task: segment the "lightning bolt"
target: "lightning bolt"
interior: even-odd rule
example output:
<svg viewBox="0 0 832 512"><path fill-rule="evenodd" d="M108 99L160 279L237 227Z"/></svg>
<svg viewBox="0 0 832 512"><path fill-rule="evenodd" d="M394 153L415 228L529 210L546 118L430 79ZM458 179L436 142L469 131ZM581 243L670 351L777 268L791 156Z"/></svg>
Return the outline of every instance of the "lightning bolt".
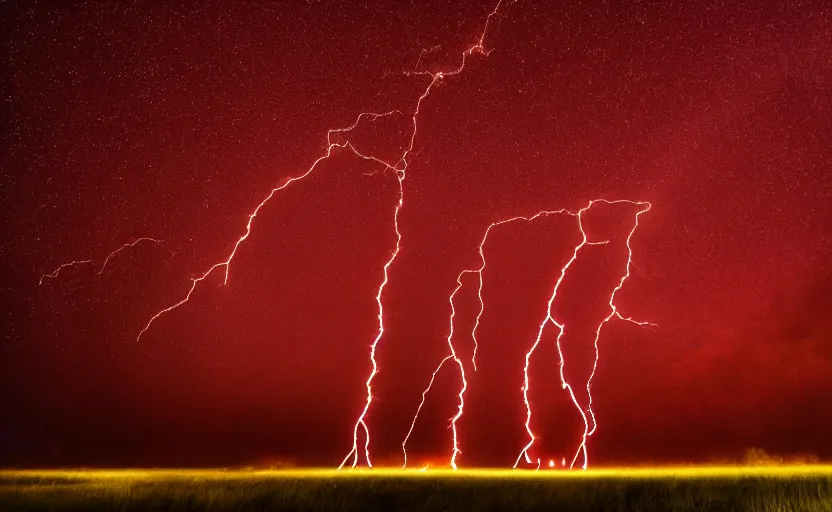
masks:
<svg viewBox="0 0 832 512"><path fill-rule="evenodd" d="M377 292L376 299L378 306L378 332L371 345L370 354L372 369L365 384L367 395L364 407L357 419L353 431L353 446L339 466L341 470L352 457L351 467L356 467L359 459L359 429L363 430L365 435L364 454L368 467L372 468L369 446L370 442L370 432L365 420L373 400L372 383L378 372L378 366L375 356L378 345L384 333L382 295L388 280L388 271L400 250L401 235L398 224L398 216L403 203L403 184L408 164L407 158L413 150L418 129L418 118L423 101L429 96L435 85L448 77L455 76L463 71L470 56L477 54L487 56L490 52L484 48L484 40L490 23L501 7L502 0L499 0L494 8L487 16L482 30L476 42L463 52L461 62L457 68L451 70L434 72L418 71L418 66L424 54L436 51L433 49L423 50L419 57L415 71L404 72L404 76L429 76L430 81L417 100L412 116L412 128L408 147L404 151L400 160L401 167L395 168L399 185L399 198L394 215L394 226L397 238L395 249L384 266L384 278ZM452 357L459 367L464 380L464 369L461 362L456 356L451 345ZM460 392L460 404L457 419L462 413L462 401L464 390ZM454 444L456 448L456 432L454 419Z"/></svg>
<svg viewBox="0 0 832 512"><path fill-rule="evenodd" d="M92 260L89 259L85 260L77 260L62 264L58 267L51 273L42 275L39 280L38 286L41 286L45 279L54 279L58 277L62 270L66 269L71 267L84 265L92 262Z"/></svg>
<svg viewBox="0 0 832 512"><path fill-rule="evenodd" d="M655 324L623 316L614 303L615 296L629 276L632 257L630 241L638 226L639 216L650 209L650 203L624 200L595 199L583 208L575 212L565 209L541 211L531 216L516 216L491 223L486 229L478 248L480 267L462 270L457 277L457 285L449 295L450 313L448 335L446 339L450 352L436 367L427 386L424 390L420 401L402 445L405 468L407 463L406 446L437 375L446 362L454 359L460 370L461 384L457 414L451 420L453 446L449 464L453 469L457 469L456 458L460 453L456 423L463 415L464 397L467 386L463 364L459 358L453 344L455 311L454 298L463 286L463 278L468 274L477 274L479 310L471 334L474 345L471 363L475 371L478 342L476 336L484 310L485 305L482 294L483 286L483 273L486 267L484 247L493 228L519 221L530 222L542 217L563 214L575 217L582 236L580 243L573 249L572 257L561 269L560 276L554 286L547 308L547 317L541 325L537 339L525 356L523 398L527 413L525 427L530 439L518 457L515 468L524 457L527 463L533 463L528 453L535 440L531 427L531 407L528 397L528 391L530 387L528 370L532 355L541 341L543 330L549 321L559 328L558 349L561 361L560 376L563 387L568 390L574 404L583 418L585 427L580 446L572 462L572 467L582 450L585 456L584 465L586 469L586 439L593 434L596 428L595 418L591 408L591 382L597 368L598 356L598 343L603 325L615 317L642 326ZM610 240L590 242L583 227L582 215L597 203L615 204L624 203L636 205L641 208L636 215L636 221L627 238L628 259L625 272L612 292L609 300L610 312L597 327L594 341L595 357L592 372L586 384L589 399L588 412L592 420L592 430L585 413L578 403L571 386L566 381L563 374L564 360L559 341L566 325L555 320L551 314L551 308L561 284L569 268L577 259L580 249L587 245L606 245ZM537 459L537 469L541 461Z"/></svg>
<svg viewBox="0 0 832 512"><path fill-rule="evenodd" d="M573 249L572 257L562 268L547 305L546 317L540 325L536 339L525 357L523 395L523 400L527 411L525 425L529 440L518 456L514 465L515 469L524 458L527 463L533 463L528 453L536 439L531 427L532 411L528 396L530 386L528 370L531 358L542 338L544 329L550 322L558 328L556 343L560 360L560 378L563 389L567 390L584 423L584 429L579 446L569 466L573 468L580 454L583 454L582 468L586 469L588 464L587 439L595 432L597 425L592 408L591 381L594 376L599 357L598 344L602 327L614 317L642 326L647 325L656 325L649 322L637 321L621 315L614 303L615 296L622 287L629 276L632 259L631 239L639 224L639 216L651 209L650 203L627 200L615 200L595 199L576 213L582 241ZM609 300L610 312L598 325L594 341L595 355L592 372L586 383L588 395L588 404L585 411L579 403L571 384L566 381L563 370L565 362L561 346L561 340L567 326L552 316L552 305L556 298L559 288L565 277L567 272L577 259L580 251L586 245L604 245L610 240L590 242L584 229L582 215L597 203L615 204L626 203L639 207L634 225L627 237L626 242L628 256L625 272L612 292ZM589 428L591 418L593 428Z"/></svg>
<svg viewBox="0 0 832 512"><path fill-rule="evenodd" d="M560 376L563 388L568 390L574 404L583 418L585 427L581 443L570 467L573 467L579 453L584 452L584 469L587 465L586 454L586 439L593 434L597 426L591 407L591 382L597 368L598 356L598 343L603 325L615 317L641 326L656 325L650 322L636 320L622 315L614 303L615 296L629 276L632 257L631 239L638 226L639 216L650 209L650 203L625 200L596 199L575 213L566 209L541 211L531 216L516 216L491 223L486 229L478 248L480 267L462 270L457 277L456 286L449 296L450 314L448 335L446 339L450 352L436 367L422 396L402 445L405 468L407 463L406 445L412 433L422 408L439 372L448 361L453 360L459 368L461 381L458 410L451 420L453 446L449 464L453 469L457 469L456 458L460 452L456 423L463 415L464 397L467 386L463 364L457 355L453 343L455 314L454 298L463 286L463 278L468 274L477 274L479 310L471 334L474 345L471 362L475 372L478 343L476 336L485 307L482 294L483 284L483 273L486 267L484 247L493 228L519 221L530 222L542 217L560 214L565 214L576 218L582 241L573 249L572 257L562 268L547 306L547 317L541 325L537 339L525 356L523 398L527 413L525 427L530 439L519 455L514 467L524 458L529 464L533 463L528 453L536 438L531 430L531 406L527 395L530 387L528 369L533 354L540 342L544 328L550 321L560 329L557 341L560 358ZM609 300L610 312L597 327L594 341L595 357L592 372L586 384L589 399L588 412L592 420L591 430L586 414L579 405L571 386L566 381L563 374L564 358L559 344L566 325L552 318L551 308L561 284L568 270L577 259L579 251L586 245L604 245L610 241L589 241L582 222L582 215L597 203L615 204L624 203L636 205L641 208L636 215L636 221L627 238L628 259L625 272L612 292ZM536 459L538 469L541 461Z"/></svg>
<svg viewBox="0 0 832 512"><path fill-rule="evenodd" d="M126 249L135 247L138 244L142 242L151 242L157 245L163 244L163 241L148 237L141 237L130 243L127 243L123 245L109 254L108 255L99 269L97 273L98 275L102 274L111 259L118 255L122 251ZM172 250L170 254L173 254Z"/></svg>
<svg viewBox="0 0 832 512"><path fill-rule="evenodd" d="M625 272L612 292L608 301L610 313L598 324L594 340L595 356L591 373L586 384L588 396L588 411L592 420L592 428L582 437L581 448L584 453L584 462L583 466L585 470L587 465L586 454L586 439L596 431L597 425L592 407L591 382L596 372L599 356L599 341L602 328L606 323L615 318L641 326L649 326L656 327L657 324L647 321L640 321L622 315L614 303L616 294L623 288L625 281L630 277L630 268L632 264L632 248L630 244L632 237L639 226L639 216L650 210L652 204L645 202L636 203L640 208L635 215L635 222L626 239L627 255L627 262L625 268ZM573 467L577 456L572 461Z"/></svg>
<svg viewBox="0 0 832 512"><path fill-rule="evenodd" d="M198 284L206 279L217 269L223 269L223 285L228 285L230 266L238 249L251 233L253 222L262 208L279 192L312 174L320 163L330 158L336 148L348 149L360 159L375 162L384 166L384 170L391 170L398 171L400 190L401 191L402 172L383 160L371 155L366 155L357 150L349 141L339 142L333 142L333 136L348 133L357 128L360 122L366 118L372 120L394 115L400 112L396 110L383 113L362 112L358 115L353 123L346 127L328 130L326 139L327 143L324 154L317 158L308 169L299 175L288 179L280 185L273 188L269 193L254 209L248 216L245 231L237 240L226 258L214 264L201 274L191 280L191 285L184 297L179 301L159 311L152 316L138 334L137 341L141 339L142 335L161 317L178 308L189 301Z"/></svg>
<svg viewBox="0 0 832 512"><path fill-rule="evenodd" d="M415 414L409 430L402 443L402 447L404 459L402 466L402 469L406 468L407 464L407 456L406 445L413 430L417 419L422 408L423 407L428 393L431 389L437 375L445 363L450 360L455 359L454 355L448 355L438 364L432 375L428 385L422 393L421 401ZM455 443L452 459L458 451Z"/></svg>
<svg viewBox="0 0 832 512"><path fill-rule="evenodd" d="M111 260L125 249L132 248L142 242L151 242L157 245L162 245L163 241L148 237L141 237L136 239L132 242L126 243L107 255L102 264L97 271L95 275L101 275ZM53 279L57 278L63 269L93 263L92 259L67 262L58 267L51 273L42 275L39 281L39 286L43 285L44 279Z"/></svg>
<svg viewBox="0 0 832 512"><path fill-rule="evenodd" d="M457 469L456 456L460 453L456 423L462 417L464 406L464 395L467 388L467 382L463 365L456 353L453 343L455 313L454 298L463 286L463 278L468 274L477 274L479 282L478 293L480 308L473 328L471 333L474 343L472 358L472 364L476 372L476 361L477 343L476 334L484 309L484 302L482 298L482 275L486 265L484 247L490 233L493 228L520 220L531 221L541 217L563 213L570 213L566 210L557 210L555 211L542 211L530 217L517 216L492 223L487 228L478 248L478 253L480 257L480 266L475 269L467 269L460 272L457 277L457 285L451 293L448 299L451 311L449 319L449 332L446 340L450 350L450 354L438 364L432 375L428 385L423 392L421 401L415 413L409 430L404 439L402 446L404 460L403 467L407 465L407 455L406 446L426 399L427 395L432 387L436 376L444 364L450 360L454 360L459 368L462 385L458 396L459 400L458 411L451 419L451 426L453 437L453 448L449 463L453 469Z"/></svg>
<svg viewBox="0 0 832 512"><path fill-rule="evenodd" d="M355 129L364 118L375 119L401 113L397 109L383 113L363 112L358 115L353 124L347 127L331 129L327 132L327 143L324 154L317 158L306 171L273 188L270 192L254 209L249 215L245 231L237 240L227 258L214 264L201 274L191 280L191 285L184 297L179 301L159 311L151 317L138 334L137 340L160 318L189 301L198 284L206 279L216 270L222 268L224 273L223 285L227 285L231 263L239 247L250 235L253 221L261 209L280 191L312 174L319 164L331 157L335 148L348 149L361 159L375 162L384 166L384 170L391 170L395 172L399 187L399 197L394 214L394 229L397 237L396 246L384 266L384 278L376 296L379 307L379 317L380 327L378 336L372 345L371 356L373 368L367 384L368 389L377 371L377 365L374 358L375 348L383 333L381 296L388 281L388 269L395 259L400 249L401 234L398 227L398 215L403 203L403 183L408 165L408 156L413 150L417 133L418 117L422 103L428 96L435 85L446 77L453 76L462 72L469 56L477 53L488 55L483 45L486 32L492 17L496 15L501 4L500 0L495 8L487 15L485 26L476 43L467 49L458 68L450 71L431 73L427 71L404 72L405 76L430 76L431 80L418 99L412 115L412 129L408 145L397 163L392 164L374 156L361 153L349 142L333 142L333 136L348 133ZM356 428L363 423L365 411L359 417ZM368 402L372 399L370 390ZM424 51L420 55L420 62L423 55Z"/></svg>

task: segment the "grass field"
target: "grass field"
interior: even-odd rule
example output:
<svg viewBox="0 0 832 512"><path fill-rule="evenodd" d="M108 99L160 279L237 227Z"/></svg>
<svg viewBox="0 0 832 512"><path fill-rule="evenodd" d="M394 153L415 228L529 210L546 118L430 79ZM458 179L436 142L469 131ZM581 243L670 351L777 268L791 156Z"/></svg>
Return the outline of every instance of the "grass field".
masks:
<svg viewBox="0 0 832 512"><path fill-rule="evenodd" d="M224 510L339 510L364 511L413 510L469 511L488 510L661 511L832 511L832 466L795 466L764 468L734 467L707 467L651 469L603 469L584 472L479 470L442 471L362 470L345 471L321 470L124 470L0 471L0 510L126 510Z"/></svg>

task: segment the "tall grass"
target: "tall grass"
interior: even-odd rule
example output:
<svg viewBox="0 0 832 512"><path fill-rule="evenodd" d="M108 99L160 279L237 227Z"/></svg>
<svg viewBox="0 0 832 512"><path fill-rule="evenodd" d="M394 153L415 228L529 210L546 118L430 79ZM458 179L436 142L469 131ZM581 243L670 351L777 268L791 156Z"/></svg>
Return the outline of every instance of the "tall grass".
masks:
<svg viewBox="0 0 832 512"><path fill-rule="evenodd" d="M542 478L538 476L491 477L474 474L458 476L438 475L428 478L415 475L368 474L299 476L294 474L243 472L200 472L127 474L121 475L70 472L29 474L6 472L0 474L0 511L55 510L193 511L288 510L294 511L333 510L366 511L421 510L454 511L516 510L632 511L646 512L661 511L791 511L832 512L832 472L779 476L775 474L730 474L714 476L668 474L644 476L587 476L579 478Z"/></svg>

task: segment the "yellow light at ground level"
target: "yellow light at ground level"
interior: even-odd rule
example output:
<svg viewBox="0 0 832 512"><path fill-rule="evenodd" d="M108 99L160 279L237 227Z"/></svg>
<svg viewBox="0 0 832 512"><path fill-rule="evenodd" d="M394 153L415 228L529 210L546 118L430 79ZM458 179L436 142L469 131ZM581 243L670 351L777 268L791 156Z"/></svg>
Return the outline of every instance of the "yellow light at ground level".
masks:
<svg viewBox="0 0 832 512"><path fill-rule="evenodd" d="M720 477L780 477L784 478L826 474L832 476L832 465L795 465L791 466L688 466L666 467L615 467L584 470L571 470L467 469L418 468L408 469L393 468L353 469L249 469L87 469L11 470L0 470L0 479L27 477L44 478L157 479L161 478L206 479L295 478L361 478L388 477L508 479L519 478L565 479L602 478L697 478Z"/></svg>

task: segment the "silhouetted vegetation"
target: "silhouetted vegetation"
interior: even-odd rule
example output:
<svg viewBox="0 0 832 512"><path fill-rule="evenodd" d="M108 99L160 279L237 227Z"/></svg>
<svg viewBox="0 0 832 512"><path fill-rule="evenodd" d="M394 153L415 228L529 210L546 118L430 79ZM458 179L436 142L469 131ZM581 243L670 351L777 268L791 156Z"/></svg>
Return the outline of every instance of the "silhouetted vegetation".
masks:
<svg viewBox="0 0 832 512"><path fill-rule="evenodd" d="M307 477L229 473L229 476L190 475L149 477L89 477L0 474L0 509L7 511L64 510L182 511L275 510L309 511L317 510L378 511L411 510L473 511L484 510L557 510L621 512L626 511L799 511L816 512L832 510L832 472L783 477L770 475L698 476L689 477L671 476L609 476L578 478L487 478L472 476L333 476Z"/></svg>

